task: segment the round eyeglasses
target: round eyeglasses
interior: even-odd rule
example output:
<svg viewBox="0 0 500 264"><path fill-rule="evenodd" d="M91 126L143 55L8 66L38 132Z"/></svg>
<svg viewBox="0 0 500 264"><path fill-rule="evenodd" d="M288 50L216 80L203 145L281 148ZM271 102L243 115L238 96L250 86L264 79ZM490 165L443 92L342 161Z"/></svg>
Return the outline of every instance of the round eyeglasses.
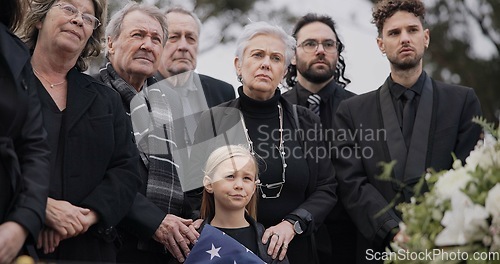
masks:
<svg viewBox="0 0 500 264"><path fill-rule="evenodd" d="M324 51L328 53L335 53L337 50L337 42L334 40L326 40L322 42L319 42L315 40L305 40L305 41L298 45L298 47L302 47L303 49L306 53L311 53L316 52L320 44L321 45L322 45Z"/></svg>
<svg viewBox="0 0 500 264"><path fill-rule="evenodd" d="M63 12L66 16L71 17L81 14L81 15L84 25L91 27L95 30L96 29L101 25L100 21L94 16L90 14L81 12L74 6L68 3L57 3L59 4L54 4L53 7L58 6Z"/></svg>

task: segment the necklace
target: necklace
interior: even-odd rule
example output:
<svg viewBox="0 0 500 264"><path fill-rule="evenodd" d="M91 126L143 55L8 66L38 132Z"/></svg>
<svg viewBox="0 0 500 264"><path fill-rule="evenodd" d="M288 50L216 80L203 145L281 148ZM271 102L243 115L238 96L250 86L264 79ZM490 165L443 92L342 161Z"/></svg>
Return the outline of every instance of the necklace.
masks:
<svg viewBox="0 0 500 264"><path fill-rule="evenodd" d="M47 79L42 75L33 67L34 73L38 76L39 76L44 80L50 85L50 88L55 88L53 87L58 86L66 82L66 80L64 80L58 83L53 84Z"/></svg>
<svg viewBox="0 0 500 264"><path fill-rule="evenodd" d="M259 188L262 198L269 199L279 198L283 187L286 181L286 171L287 165L285 157L285 152L283 136L283 112L281 104L278 104L279 122L279 128L280 138L279 143L277 147L281 161L282 165L282 180L279 182L267 184L259 183L257 185ZM240 110L240 117L242 124L244 133L248 143L251 155L256 155L253 147L253 142L249 136L247 127L245 122L243 116L242 112ZM274 190L278 189L277 195L269 195L264 192L263 188L270 190Z"/></svg>

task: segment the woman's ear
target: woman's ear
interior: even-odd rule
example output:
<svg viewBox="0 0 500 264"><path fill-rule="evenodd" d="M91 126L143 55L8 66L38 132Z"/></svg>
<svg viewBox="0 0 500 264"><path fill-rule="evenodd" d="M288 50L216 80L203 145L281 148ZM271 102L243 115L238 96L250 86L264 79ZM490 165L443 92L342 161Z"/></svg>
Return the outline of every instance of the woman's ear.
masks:
<svg viewBox="0 0 500 264"><path fill-rule="evenodd" d="M213 193L212 179L207 175L205 175L203 179L203 183L204 187L208 193Z"/></svg>
<svg viewBox="0 0 500 264"><path fill-rule="evenodd" d="M242 75L241 70L241 63L238 57L235 57L234 61L234 65L237 75L240 76Z"/></svg>

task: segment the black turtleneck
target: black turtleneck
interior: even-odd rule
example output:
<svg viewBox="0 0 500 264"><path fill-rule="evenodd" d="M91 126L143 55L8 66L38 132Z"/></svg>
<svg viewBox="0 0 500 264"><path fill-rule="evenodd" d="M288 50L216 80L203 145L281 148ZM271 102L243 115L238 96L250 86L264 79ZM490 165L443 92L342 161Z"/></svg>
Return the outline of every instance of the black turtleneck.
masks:
<svg viewBox="0 0 500 264"><path fill-rule="evenodd" d="M265 184L282 182L282 164L278 149L280 137L279 128L279 116L278 107L281 97L279 90L276 91L273 97L265 101L254 100L243 93L241 86L238 90L240 96L241 108L250 138L254 144L254 150L265 162L259 161L259 175L261 182ZM259 189L258 208L258 220L266 227L278 224L287 215L297 208L306 198L307 186L309 182L309 170L298 138L294 136L291 123L292 118L283 111L283 133L285 152L285 157L287 165L286 171L285 182L279 198L271 199L262 198L261 194ZM267 189L262 186L262 191L269 196L273 196L277 194L280 189Z"/></svg>

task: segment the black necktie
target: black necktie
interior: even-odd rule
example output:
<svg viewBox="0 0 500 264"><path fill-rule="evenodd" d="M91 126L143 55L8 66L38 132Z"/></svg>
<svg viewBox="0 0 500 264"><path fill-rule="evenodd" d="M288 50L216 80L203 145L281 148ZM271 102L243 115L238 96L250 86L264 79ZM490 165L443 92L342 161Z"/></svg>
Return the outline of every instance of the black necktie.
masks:
<svg viewBox="0 0 500 264"><path fill-rule="evenodd" d="M309 104L309 109L314 113L319 116L320 114L320 107L321 97L317 94L312 94L308 97L307 101Z"/></svg>
<svg viewBox="0 0 500 264"><path fill-rule="evenodd" d="M407 89L402 96L402 99L405 100L403 111L402 125L403 129L402 130L405 142L407 149L409 148L410 143L412 134L413 126L415 119L415 104L414 100L415 92L409 89Z"/></svg>

